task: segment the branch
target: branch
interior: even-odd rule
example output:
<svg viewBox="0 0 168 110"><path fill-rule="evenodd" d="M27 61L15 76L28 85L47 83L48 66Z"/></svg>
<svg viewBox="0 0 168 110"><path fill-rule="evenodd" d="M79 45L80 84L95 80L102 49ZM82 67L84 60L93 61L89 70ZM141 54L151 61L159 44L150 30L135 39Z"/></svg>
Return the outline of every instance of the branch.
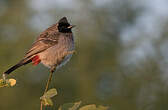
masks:
<svg viewBox="0 0 168 110"><path fill-rule="evenodd" d="M50 73L47 83L45 89L44 93L46 93L49 87L50 81L51 83L52 76L54 71L51 70ZM43 110L43 104L41 100L40 110Z"/></svg>

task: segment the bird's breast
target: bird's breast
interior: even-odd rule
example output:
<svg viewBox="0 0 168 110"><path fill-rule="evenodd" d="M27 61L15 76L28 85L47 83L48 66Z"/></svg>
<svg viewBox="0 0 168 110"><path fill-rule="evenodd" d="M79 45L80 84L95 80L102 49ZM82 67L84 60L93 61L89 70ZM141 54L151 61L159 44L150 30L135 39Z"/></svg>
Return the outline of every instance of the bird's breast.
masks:
<svg viewBox="0 0 168 110"><path fill-rule="evenodd" d="M43 62L43 64L48 67L57 66L57 68L65 64L69 61L72 56L72 54L69 54L71 50L72 52L74 49L74 43L73 39L71 39L67 37L61 37L56 45L55 45L40 53L39 52L39 56L42 64Z"/></svg>

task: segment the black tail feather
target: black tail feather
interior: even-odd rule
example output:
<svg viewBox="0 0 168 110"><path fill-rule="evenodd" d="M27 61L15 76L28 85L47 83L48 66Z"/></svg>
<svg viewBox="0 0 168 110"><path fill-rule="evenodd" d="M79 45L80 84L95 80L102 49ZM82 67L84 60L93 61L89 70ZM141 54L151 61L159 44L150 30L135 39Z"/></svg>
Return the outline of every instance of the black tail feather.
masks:
<svg viewBox="0 0 168 110"><path fill-rule="evenodd" d="M8 70L3 73L8 74L9 74L13 71L15 70L21 66L23 65L19 63L15 65L8 69Z"/></svg>
<svg viewBox="0 0 168 110"><path fill-rule="evenodd" d="M21 61L17 64L13 66L3 73L5 74L9 74L13 71L22 66L31 62L33 60L29 60L25 62L22 61L24 60Z"/></svg>

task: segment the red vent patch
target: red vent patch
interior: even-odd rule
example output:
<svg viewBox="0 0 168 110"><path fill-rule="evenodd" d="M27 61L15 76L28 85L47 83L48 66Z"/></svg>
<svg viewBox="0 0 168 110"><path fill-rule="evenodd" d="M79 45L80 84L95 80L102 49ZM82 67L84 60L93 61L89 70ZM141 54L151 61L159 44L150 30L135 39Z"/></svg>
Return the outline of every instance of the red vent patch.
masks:
<svg viewBox="0 0 168 110"><path fill-rule="evenodd" d="M37 55L33 57L32 60L32 64L34 65L38 65L41 61L38 55Z"/></svg>

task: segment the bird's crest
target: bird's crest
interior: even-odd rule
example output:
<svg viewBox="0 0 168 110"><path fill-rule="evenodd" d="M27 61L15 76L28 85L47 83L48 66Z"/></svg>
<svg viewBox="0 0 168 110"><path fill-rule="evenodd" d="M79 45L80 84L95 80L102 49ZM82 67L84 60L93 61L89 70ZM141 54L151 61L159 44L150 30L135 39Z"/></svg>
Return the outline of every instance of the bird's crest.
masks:
<svg viewBox="0 0 168 110"><path fill-rule="evenodd" d="M60 23L68 23L69 24L67 19L68 18L64 17L60 19L59 22Z"/></svg>

